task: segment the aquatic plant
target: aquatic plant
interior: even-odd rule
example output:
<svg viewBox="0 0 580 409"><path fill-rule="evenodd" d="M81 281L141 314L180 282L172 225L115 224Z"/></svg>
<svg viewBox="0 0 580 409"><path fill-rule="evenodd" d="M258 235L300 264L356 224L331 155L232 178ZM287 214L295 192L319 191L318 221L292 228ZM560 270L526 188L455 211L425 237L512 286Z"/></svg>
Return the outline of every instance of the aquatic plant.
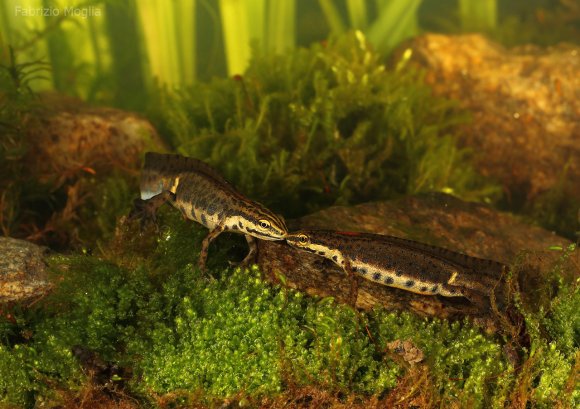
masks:
<svg viewBox="0 0 580 409"><path fill-rule="evenodd" d="M34 0L19 0L19 2L4 2L0 8L0 37L2 42L13 46L22 56L24 63L43 58L51 64L51 88L93 101L113 103L118 106L139 109L156 82L172 87L192 84L195 80L225 74L244 74L251 58L251 43L263 53L284 54L295 47L331 36L341 35L352 29L361 30L381 53L388 54L404 40L423 31L466 32L483 32L508 44L530 42L551 44L576 38L579 9L570 1L551 2L547 0L500 2L496 0L461 0L455 5L442 5L439 1L407 0L371 0L319 1L280 0L273 2L262 0L223 0L218 2L181 0L169 2L155 0L143 2L113 0L84 2L77 0L50 0L42 3L46 9L59 11L57 15L44 16L39 13L24 17L14 10L17 4L21 11L37 9L40 4ZM35 89L46 89L49 83L35 83ZM320 21L317 25L300 24L301 20Z"/></svg>
<svg viewBox="0 0 580 409"><path fill-rule="evenodd" d="M197 69L196 63L197 37L196 30L198 22L196 20L196 9L198 1L174 1L170 2L154 0L147 2L137 2L131 1L128 13L133 16L138 15L138 31L143 34L135 37L135 42L142 45L148 56L147 60L149 64L151 76L170 86L176 86L184 84L190 84L195 80ZM129 70L132 64L124 64L124 70ZM116 41L119 35L112 35L110 39ZM112 4L111 9L119 8L119 4ZM111 27L118 27L113 22ZM138 59L142 60L142 56Z"/></svg>
<svg viewBox="0 0 580 409"><path fill-rule="evenodd" d="M432 95L429 88L422 84L420 73L407 66L405 58L388 70L361 32L356 32L327 43L297 50L282 57L257 53L245 75L231 79L218 79L177 92L160 91L152 116L177 151L206 160L215 166L249 196L262 201L291 216L334 203L354 203L395 197L401 194L435 190L451 192L466 199L482 199L493 196L495 188L476 174L469 164L468 151L457 148L450 130L466 118L452 102Z"/></svg>
<svg viewBox="0 0 580 409"><path fill-rule="evenodd" d="M498 7L497 0L484 0L480 1L466 0L459 0L459 15L463 30L467 32L473 31L484 32L489 32L496 28L497 22L497 9Z"/></svg>
<svg viewBox="0 0 580 409"><path fill-rule="evenodd" d="M419 33L418 16L418 10L423 0L402 1L398 0L376 0L374 9L371 7L372 13L368 11L367 0L350 0L346 1L348 16L348 23L344 22L337 3L329 0L318 0L331 31L335 35L343 34L348 30L357 29L365 33L371 43L383 54L387 54L404 40ZM373 19L368 18L373 15Z"/></svg>
<svg viewBox="0 0 580 409"><path fill-rule="evenodd" d="M40 62L19 62L13 48L3 48L0 43L0 173L2 177L0 181L0 229L3 235L8 235L17 229L23 215L28 211L26 203L37 198L39 191L45 190L37 183L23 183L26 172L26 166L22 161L29 147L26 133L26 129L29 124L34 122L34 113L37 108L35 97L30 85L32 81L43 78L47 70L46 65Z"/></svg>
<svg viewBox="0 0 580 409"><path fill-rule="evenodd" d="M251 55L251 44L265 52L281 54L291 50L295 44L295 30L296 0L282 0L274 2L269 2L262 0L255 1L221 0L216 15L219 11L221 18L221 28L223 35L225 57L227 64L227 71L229 75L242 74L247 68Z"/></svg>

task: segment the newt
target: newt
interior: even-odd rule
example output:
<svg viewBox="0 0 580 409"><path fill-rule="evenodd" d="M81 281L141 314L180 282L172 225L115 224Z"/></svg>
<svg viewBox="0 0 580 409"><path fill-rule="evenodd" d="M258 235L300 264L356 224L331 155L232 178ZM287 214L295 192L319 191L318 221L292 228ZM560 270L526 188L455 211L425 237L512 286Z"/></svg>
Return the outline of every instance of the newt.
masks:
<svg viewBox="0 0 580 409"><path fill-rule="evenodd" d="M245 265L253 259L257 251L256 239L269 240L283 240L288 232L284 218L274 213L261 204L246 197L209 165L197 159L176 154L167 154L148 152L145 156L140 183L141 198L135 200L135 208L131 215L154 220L157 209L165 203L169 203L183 214L185 218L195 221L209 229L209 234L203 239L199 262L200 269L205 270L209 244L224 231L244 234L249 246L249 253L240 264Z"/></svg>
<svg viewBox="0 0 580 409"><path fill-rule="evenodd" d="M482 297L488 298L500 282L502 275L508 267L500 262L470 256L443 248L392 236L365 233L324 230L302 230L287 234L286 241L292 247L316 254L332 261L344 270L351 278L357 275L371 281L424 295L440 295L446 297L465 297L479 304ZM356 300L356 279L351 282L351 296Z"/></svg>

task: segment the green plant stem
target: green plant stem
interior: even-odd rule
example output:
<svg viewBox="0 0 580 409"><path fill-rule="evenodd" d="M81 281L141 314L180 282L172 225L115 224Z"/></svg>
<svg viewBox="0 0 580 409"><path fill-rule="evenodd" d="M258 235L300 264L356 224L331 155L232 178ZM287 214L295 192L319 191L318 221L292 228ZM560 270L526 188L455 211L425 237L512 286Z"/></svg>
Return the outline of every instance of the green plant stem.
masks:
<svg viewBox="0 0 580 409"><path fill-rule="evenodd" d="M340 14L335 5L331 0L319 0L319 4L322 10L327 22L330 27L332 34L337 35L343 33L345 30L345 25Z"/></svg>
<svg viewBox="0 0 580 409"><path fill-rule="evenodd" d="M468 31L487 31L495 29L497 24L497 0L459 0L459 14L463 30Z"/></svg>
<svg viewBox="0 0 580 409"><path fill-rule="evenodd" d="M366 28L367 24L367 9L365 0L347 0L347 6L351 28L358 29L362 30Z"/></svg>
<svg viewBox="0 0 580 409"><path fill-rule="evenodd" d="M402 41L406 38L417 34L418 29L417 18L417 12L422 0L411 0L407 1L399 1L379 2L382 6L379 10L379 14L377 18L367 31L367 35L370 41L381 51L386 53L390 51Z"/></svg>
<svg viewBox="0 0 580 409"><path fill-rule="evenodd" d="M107 29L112 60L112 68L117 85L115 99L117 105L133 109L142 108L145 87L141 55L139 47L140 42L138 34L135 4L134 0L129 0L122 5L106 3L105 7L107 19ZM94 55L99 55L98 49Z"/></svg>
<svg viewBox="0 0 580 409"><path fill-rule="evenodd" d="M266 50L268 38L266 34L266 0L246 0L246 4L247 14L251 22L248 27L249 37L250 41L256 43L262 50ZM275 7L278 2L269 6Z"/></svg>
<svg viewBox="0 0 580 409"><path fill-rule="evenodd" d="M196 22L195 20L196 0L189 0L176 3L175 25L175 36L178 48L179 65L180 71L180 84L192 85L196 78Z"/></svg>
<svg viewBox="0 0 580 409"><path fill-rule="evenodd" d="M276 53L283 53L293 47L295 42L295 0L278 0L269 3L268 18L268 51Z"/></svg>
<svg viewBox="0 0 580 409"><path fill-rule="evenodd" d="M245 6L243 0L220 0L220 12L222 23L222 28L225 46L226 57L229 75L241 74L245 71L251 54L249 40L248 18Z"/></svg>
<svg viewBox="0 0 580 409"><path fill-rule="evenodd" d="M74 95L77 91L75 86L70 81L70 75L74 70L75 56L70 46L68 37L61 27L63 26L58 26L46 39L52 68L53 84L55 89L59 91ZM42 5L45 9L54 7L54 2L50 0L43 0ZM45 16L45 24L49 25L51 19L55 18L51 16Z"/></svg>

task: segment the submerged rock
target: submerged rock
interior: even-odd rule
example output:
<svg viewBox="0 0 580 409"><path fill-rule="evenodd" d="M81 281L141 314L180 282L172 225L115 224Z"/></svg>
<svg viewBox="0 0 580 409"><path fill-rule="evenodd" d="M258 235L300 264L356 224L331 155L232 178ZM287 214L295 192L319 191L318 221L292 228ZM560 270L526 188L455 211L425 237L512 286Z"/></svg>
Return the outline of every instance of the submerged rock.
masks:
<svg viewBox="0 0 580 409"><path fill-rule="evenodd" d="M48 249L23 240L5 237L0 237L0 303L9 302L17 302L41 296L47 292L51 286L47 278L47 266L45 261L45 257Z"/></svg>
<svg viewBox="0 0 580 409"><path fill-rule="evenodd" d="M163 150L164 145L154 128L149 121L134 113L110 108L92 107L80 101L56 95L49 94L43 96L41 102L43 107L37 120L33 121L28 132L32 141L26 161L29 165L31 174L37 176L40 180L55 179L63 181L83 171L107 174L116 169L122 171L138 171L141 153L147 150Z"/></svg>
<svg viewBox="0 0 580 409"><path fill-rule="evenodd" d="M435 94L458 100L462 106L472 113L473 121L458 133L463 144L472 148L478 155L478 167L481 173L501 181L511 195L530 199L556 185L566 170L572 188L580 186L580 58L580 47L576 45L564 45L543 49L533 46L518 47L508 50L480 35L451 36L434 34L429 34L416 38L404 47L413 49L412 61L426 69L426 80L432 87ZM569 193L580 199L580 190L573 188Z"/></svg>
<svg viewBox="0 0 580 409"><path fill-rule="evenodd" d="M441 194L427 194L418 196L408 197L395 201L369 203L351 207L336 206L290 222L291 230L302 228L314 228L366 232L397 236L447 248L473 256L496 260L509 265L523 249L533 250L533 257L526 261L525 273L531 277L545 269L561 253L551 252L547 249L554 245L567 246L570 242L538 227L529 225L508 214L497 211L484 204L464 202L452 196ZM291 248L283 242L259 241L258 263L269 279L306 292L312 295L335 297L339 301L347 303L350 285L345 273L334 264L318 256ZM390 310L410 310L421 315L448 318L465 316L486 317L491 313L458 297L425 296L359 279L359 290L356 307L367 310L379 305Z"/></svg>

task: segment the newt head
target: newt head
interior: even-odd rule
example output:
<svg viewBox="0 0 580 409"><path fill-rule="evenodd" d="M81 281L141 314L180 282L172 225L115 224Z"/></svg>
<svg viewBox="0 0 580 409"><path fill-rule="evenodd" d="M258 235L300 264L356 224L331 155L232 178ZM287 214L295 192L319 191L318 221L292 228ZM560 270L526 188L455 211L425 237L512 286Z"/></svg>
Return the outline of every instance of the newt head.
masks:
<svg viewBox="0 0 580 409"><path fill-rule="evenodd" d="M287 229L283 218L279 216L265 214L261 219L257 220L257 223L253 226L255 231L258 233L257 237L267 240L283 240L287 234Z"/></svg>
<svg viewBox="0 0 580 409"><path fill-rule="evenodd" d="M308 248L311 243L310 236L306 232L298 231L299 232L289 233L285 238L287 243L293 247L303 249Z"/></svg>
<svg viewBox="0 0 580 409"><path fill-rule="evenodd" d="M284 240L288 233L285 221L283 217L274 213L259 203L243 198L237 212L226 220L226 226L229 226L231 230L237 230L262 240Z"/></svg>
<svg viewBox="0 0 580 409"><path fill-rule="evenodd" d="M341 238L338 238L335 231L325 230L309 230L305 229L290 233L285 238L287 243L293 247L305 250L312 250L320 255L324 255L329 254L329 251L333 251L338 249L342 241Z"/></svg>
<svg viewBox="0 0 580 409"><path fill-rule="evenodd" d="M334 242L330 240L326 231L308 230L302 230L297 232L289 233L285 238L287 243L291 246L295 248L330 258L336 251L336 246Z"/></svg>

